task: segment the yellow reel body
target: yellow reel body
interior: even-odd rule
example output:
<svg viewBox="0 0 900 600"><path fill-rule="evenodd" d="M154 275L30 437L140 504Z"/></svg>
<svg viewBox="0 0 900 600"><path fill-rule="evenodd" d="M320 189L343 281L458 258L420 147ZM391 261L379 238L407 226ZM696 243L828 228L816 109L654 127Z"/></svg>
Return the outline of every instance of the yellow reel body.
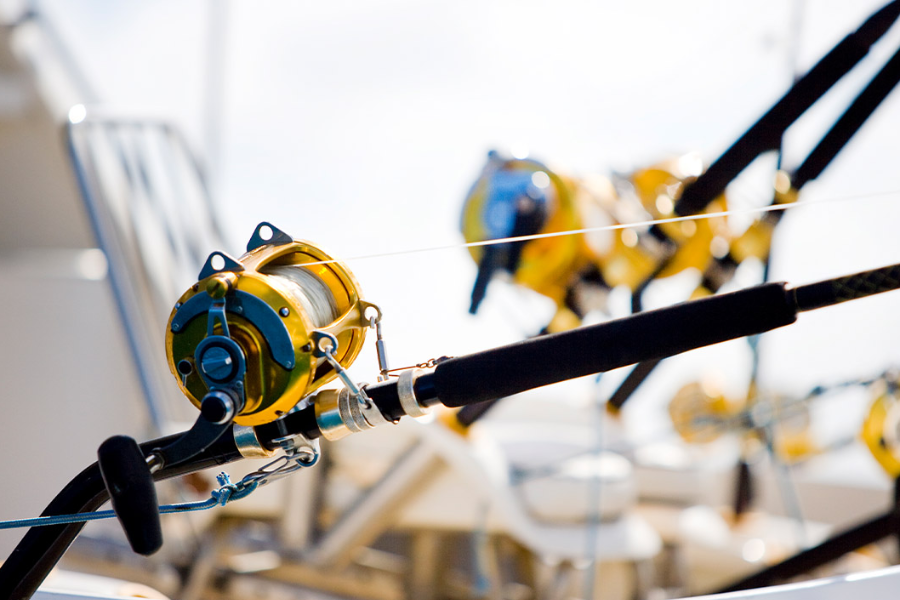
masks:
<svg viewBox="0 0 900 600"><path fill-rule="evenodd" d="M636 273L626 284L633 290L648 277L661 260L665 260L665 265L656 276L662 278L677 274L691 267L703 273L715 257L721 257L728 253L731 236L724 216L658 224L658 228L672 244L672 250L663 248L655 252L644 251L646 262L651 262L652 268L635 269ZM655 220L675 217L674 208L686 184L694 180L700 172L699 160L689 160L692 156L686 155L634 172L630 178L634 191L645 211ZM724 196L720 196L705 209L703 213L719 213L727 210L727 202ZM686 168L685 163L696 166ZM671 256L665 256L666 252L671 252ZM639 244L632 248L641 248Z"/></svg>
<svg viewBox="0 0 900 600"><path fill-rule="evenodd" d="M246 254L235 260L221 253L213 253L202 271L199 282L182 295L171 314L167 327L166 348L169 367L183 393L199 408L219 369L226 369L210 353L198 354L210 339L224 337L233 340L244 354L245 371L240 383L246 401L234 419L238 425L253 426L268 423L286 414L302 399L337 376L337 371L322 355L315 352L317 339L325 334L335 341L333 355L344 368L352 363L361 350L369 323L366 314L368 308L378 309L362 300L359 285L350 271L319 248L307 242L293 240L270 225L263 223L257 229ZM266 243L259 234L270 232L272 241ZM221 308L221 315L215 315L217 306Z"/></svg>
<svg viewBox="0 0 900 600"><path fill-rule="evenodd" d="M765 446L768 437L773 452L783 463L793 463L808 457L818 451L810 430L811 419L807 402L798 401L792 402L780 397L758 398L751 400L729 400L711 385L692 382L682 387L670 401L668 409L674 429L684 441L694 444L710 443L729 431L743 436L746 448Z"/></svg>
<svg viewBox="0 0 900 600"><path fill-rule="evenodd" d="M895 479L900 476L900 400L898 396L896 383L891 383L881 380L876 383L875 392L876 396L864 421L860 434L864 442L876 460L890 477Z"/></svg>
<svg viewBox="0 0 900 600"><path fill-rule="evenodd" d="M522 201L537 200L527 195L539 196L546 214L543 224L535 231L528 232L541 234L566 231L582 228L582 222L575 205L573 182L555 173L539 162L525 159L504 160L492 153L486 166L466 197L462 213L461 229L467 243L503 238L513 234L515 214ZM512 274L514 281L552 299L558 303L562 302L572 277L587 261L586 249L580 236L559 236L533 240L525 243ZM485 250L482 246L473 246L468 249L476 263L481 263Z"/></svg>

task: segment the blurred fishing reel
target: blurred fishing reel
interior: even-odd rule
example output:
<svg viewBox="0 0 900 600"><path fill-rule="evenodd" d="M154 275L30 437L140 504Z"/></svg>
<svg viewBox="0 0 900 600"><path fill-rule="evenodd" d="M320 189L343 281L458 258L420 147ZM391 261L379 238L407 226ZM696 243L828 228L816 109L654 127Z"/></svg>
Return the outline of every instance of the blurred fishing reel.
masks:
<svg viewBox="0 0 900 600"><path fill-rule="evenodd" d="M169 319L165 345L169 366L185 396L215 423L231 419L238 425L255 426L276 420L317 389L337 377L355 360L364 342L366 331L380 321L380 308L361 299L359 285L348 268L308 242L296 241L271 225L264 222L257 227L247 247L247 253L236 260L219 251L211 254L200 274L199 281L179 299Z"/></svg>
<svg viewBox="0 0 900 600"><path fill-rule="evenodd" d="M674 429L685 442L693 444L703 444L713 442L728 433L736 434L741 437L744 453L754 453L766 447L782 462L790 464L814 454L817 450L810 431L811 421L808 399L789 399L781 397L755 397L748 400L730 400L710 382L692 382L682 387L670 401L668 409Z"/></svg>
<svg viewBox="0 0 900 600"><path fill-rule="evenodd" d="M563 178L536 160L503 158L497 151L490 151L486 165L464 201L461 228L466 242L473 242L579 229L581 221L575 208L572 182ZM478 265L478 273L472 294L470 312L474 315L485 295L487 286L495 275L505 272L517 282L562 304L572 273L585 263L584 245L577 236L559 236L520 242L507 242L491 245L470 247L469 252Z"/></svg>
<svg viewBox="0 0 900 600"><path fill-rule="evenodd" d="M625 286L637 297L653 279L668 277L693 268L703 275L694 297L713 293L732 278L738 263L750 257L764 258L768 253L773 225L755 223L737 238L723 215L603 231L604 226L676 218L675 207L685 188L703 172L703 163L696 154L687 154L611 180L598 176L575 179L561 175L535 160L504 158L494 150L465 200L462 213L462 233L468 243L536 235L537 239L473 246L469 251L479 267L469 312L475 313L485 295L490 279L505 272L514 282L552 299L558 306L554 322L568 327L548 327L549 331L575 327L590 310L605 309L605 295L612 287ZM727 199L722 195L702 210L713 215L727 210ZM595 229L582 235L541 236L580 229Z"/></svg>
<svg viewBox="0 0 900 600"><path fill-rule="evenodd" d="M668 409L671 421L676 432L685 442L698 444L712 442L733 427L734 418L739 414L741 405L730 401L709 383L691 382L680 388L669 402Z"/></svg>
<svg viewBox="0 0 900 600"><path fill-rule="evenodd" d="M876 460L889 476L896 479L900 476L900 384L897 373L887 377L881 378L873 384L872 388L875 398L863 423L860 434L864 442Z"/></svg>
<svg viewBox="0 0 900 600"><path fill-rule="evenodd" d="M677 274L690 268L705 272L714 259L727 255L731 238L724 216L696 220L662 223L641 229L622 230L612 251L603 258L603 272L611 285L626 285L634 292L651 277L662 278ZM675 216L675 206L685 187L701 174L704 166L700 157L691 153L638 170L619 183L620 202L637 203L651 220L665 220ZM727 202L723 196L712 202L703 212L714 213L727 210Z"/></svg>

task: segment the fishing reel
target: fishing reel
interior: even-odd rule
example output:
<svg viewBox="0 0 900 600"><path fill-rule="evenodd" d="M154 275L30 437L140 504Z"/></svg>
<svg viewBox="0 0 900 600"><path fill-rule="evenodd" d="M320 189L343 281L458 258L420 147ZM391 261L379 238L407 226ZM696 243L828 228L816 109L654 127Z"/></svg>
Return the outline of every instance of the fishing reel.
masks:
<svg viewBox="0 0 900 600"><path fill-rule="evenodd" d="M673 427L680 437L687 443L698 444L713 442L729 429L733 420L740 411L741 404L729 400L710 382L691 382L680 388L669 402L668 410Z"/></svg>
<svg viewBox="0 0 900 600"><path fill-rule="evenodd" d="M900 382L896 373L889 377L884 377L874 382L872 388L875 398L863 423L860 435L864 442L875 459L888 475L895 479L900 477Z"/></svg>
<svg viewBox="0 0 900 600"><path fill-rule="evenodd" d="M661 223L640 229L622 230L612 251L602 258L604 274L611 285L625 285L635 292L650 278L662 278L677 274L687 269L696 269L703 274L715 258L722 257L728 253L731 236L724 216L703 219ZM620 203L637 204L651 220L663 220L675 217L675 207L684 189L702 173L703 163L698 155L690 153L636 171L619 182ZM703 212L715 213L727 210L727 200L722 196L713 201Z"/></svg>
<svg viewBox="0 0 900 600"><path fill-rule="evenodd" d="M462 212L461 230L467 243L545 233L561 232L580 228L581 221L575 206L573 182L560 176L538 160L506 158L491 150L486 164L465 200ZM478 265L478 273L472 294L470 313L475 314L485 295L488 283L497 274L506 273L516 282L554 300L559 304L563 302L572 272L578 269L585 262L583 244L577 236L559 236L532 240L527 242L509 242L468 248L472 257Z"/></svg>
<svg viewBox="0 0 900 600"><path fill-rule="evenodd" d="M317 427L326 438L337 438L342 430L359 431L387 421L345 371L357 357L369 328L377 330L380 379L387 379L387 365L381 333L381 310L362 299L359 284L346 266L310 243L295 240L269 223L262 223L254 230L245 254L236 260L222 252L212 252L199 274L199 280L178 299L167 323L166 358L181 390L201 412L191 429L170 443L144 454L133 439L121 435L108 439L98 450L98 463L116 513L135 552L151 555L163 542L152 474L198 457L226 434L233 434L236 447L246 457L271 457L276 449L262 446L253 428L272 423L307 404L315 403ZM286 470L312 465L318 458L318 440L286 431L276 442L292 463ZM326 393L319 388L339 377L348 389ZM311 397L319 389L321 399Z"/></svg>
<svg viewBox="0 0 900 600"><path fill-rule="evenodd" d="M675 430L684 441L691 444L705 444L715 441L725 434L732 433L741 436L745 453L757 451L766 446L783 463L794 463L817 452L817 447L811 436L811 418L808 399L791 399L775 396L738 400L729 399L711 382L691 382L682 387L673 397L668 406L669 414Z"/></svg>
<svg viewBox="0 0 900 600"><path fill-rule="evenodd" d="M344 373L360 352L368 329L380 326L381 312L377 306L363 300L358 282L346 266L308 242L296 241L266 222L257 227L241 259L234 259L221 252L212 253L201 271L198 281L178 300L167 324L166 349L168 364L183 394L214 422L232 420L240 426L258 426L280 418L316 390Z"/></svg>
<svg viewBox="0 0 900 600"><path fill-rule="evenodd" d="M696 154L688 154L611 179L597 176L574 179L555 172L537 160L505 158L492 150L486 164L465 200L462 212L462 233L468 243L536 235L535 239L474 246L468 250L479 267L469 311L474 314L485 295L489 281L497 274L507 273L514 282L552 299L558 306L554 322L568 327L547 327L551 331L575 327L590 310L605 309L605 296L613 287L624 286L638 297L650 281L694 269L703 275L695 296L713 293L733 276L737 263L752 255L767 255L770 238L758 232L756 226L737 239L724 216L714 216L727 210L727 200L723 194L703 209L711 217L604 230L603 226L672 219L681 194L703 171L703 163ZM595 229L582 235L546 235L584 229ZM740 239L739 251L733 252L732 244Z"/></svg>

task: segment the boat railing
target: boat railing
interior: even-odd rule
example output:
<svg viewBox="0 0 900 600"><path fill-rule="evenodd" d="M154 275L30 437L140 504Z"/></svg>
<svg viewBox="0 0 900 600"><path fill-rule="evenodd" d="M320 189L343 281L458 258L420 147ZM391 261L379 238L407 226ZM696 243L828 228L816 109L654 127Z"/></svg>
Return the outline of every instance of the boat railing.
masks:
<svg viewBox="0 0 900 600"><path fill-rule="evenodd" d="M113 293L156 431L165 431L166 423L191 418L178 411L185 404L165 364L165 356L158 350L164 347L165 325L174 300L197 279L197 275L210 251L225 246L223 231L216 218L202 167L181 132L165 120L132 117L90 110L79 104L71 109L65 131L74 172L100 248L106 256Z"/></svg>

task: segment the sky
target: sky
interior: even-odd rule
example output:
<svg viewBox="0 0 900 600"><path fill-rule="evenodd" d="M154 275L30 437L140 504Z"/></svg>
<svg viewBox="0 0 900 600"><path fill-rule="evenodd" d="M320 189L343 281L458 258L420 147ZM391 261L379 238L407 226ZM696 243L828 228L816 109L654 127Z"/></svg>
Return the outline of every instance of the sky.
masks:
<svg viewBox="0 0 900 600"><path fill-rule="evenodd" d="M579 0L458 0L451 2L173 1L42 0L43 6L105 104L166 115L183 128L210 166L215 199L238 255L257 222L270 221L293 236L316 242L343 259L443 247L450 249L348 261L369 300L381 305L392 366L405 366L443 355L460 355L524 338L541 328L552 309L543 299L501 283L492 284L481 312L474 318L465 313L476 268L462 248L458 222L463 199L490 149L527 148L533 156L569 174L627 172L678 153L697 150L709 163L786 91L795 73L804 71L882 2L705 0L610 2ZM802 207L790 211L778 228L771 277L797 285L900 261L898 157L900 153L900 97L895 92L823 176L804 191ZM799 324L764 336L760 380L771 391L798 395L819 384L872 375L900 362L898 299L889 295L801 316ZM635 400L625 419L632 428L665 420L664 405L677 387L711 368L722 372L735 395L746 385L750 354L742 341L668 360ZM792 129L785 141L785 164L795 166L853 95L899 44L896 27L863 63ZM768 156L729 189L734 207L765 204L773 160ZM819 426L828 436L860 418L864 401L834 407L843 418L824 419ZM352 368L357 380L374 380L375 362L369 351ZM673 301L681 289L676 281L650 293L650 305ZM584 383L540 392L565 396L589 394ZM626 304L620 294L612 300L619 315Z"/></svg>

